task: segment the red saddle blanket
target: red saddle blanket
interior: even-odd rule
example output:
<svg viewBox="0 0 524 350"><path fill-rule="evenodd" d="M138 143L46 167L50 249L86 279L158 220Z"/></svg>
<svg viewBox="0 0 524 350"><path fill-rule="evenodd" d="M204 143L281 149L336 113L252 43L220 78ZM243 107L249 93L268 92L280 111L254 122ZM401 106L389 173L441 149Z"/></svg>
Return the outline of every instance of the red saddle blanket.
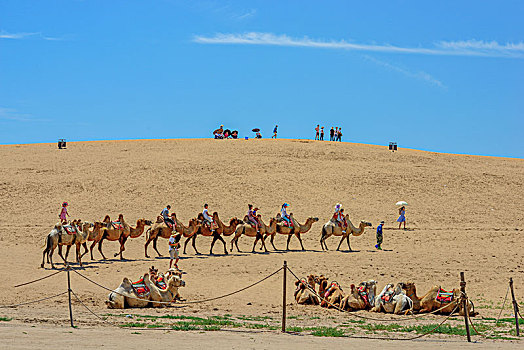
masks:
<svg viewBox="0 0 524 350"><path fill-rule="evenodd" d="M440 302L441 303L450 303L453 301L454 297L453 291L447 291L440 288L438 292L437 291L436 301Z"/></svg>
<svg viewBox="0 0 524 350"><path fill-rule="evenodd" d="M76 229L71 225L66 225L62 226L66 232L67 234L72 235L76 233Z"/></svg>
<svg viewBox="0 0 524 350"><path fill-rule="evenodd" d="M367 290L365 286L360 286L358 289L358 293L364 301L366 305L369 305L369 296Z"/></svg>
<svg viewBox="0 0 524 350"><path fill-rule="evenodd" d="M144 282L143 277L141 277L140 280L137 281L132 283L132 286L137 295L141 298L149 295L150 291L148 287L146 286Z"/></svg>
<svg viewBox="0 0 524 350"><path fill-rule="evenodd" d="M393 297L395 292L393 291L386 291L381 297L382 300L387 303L393 301Z"/></svg>
<svg viewBox="0 0 524 350"><path fill-rule="evenodd" d="M111 226L115 229L119 230L123 230L124 228L123 224L120 222L111 222Z"/></svg>
<svg viewBox="0 0 524 350"><path fill-rule="evenodd" d="M158 277L155 283L155 285L159 288L163 290L167 289L167 285L163 276L159 276L161 277Z"/></svg>

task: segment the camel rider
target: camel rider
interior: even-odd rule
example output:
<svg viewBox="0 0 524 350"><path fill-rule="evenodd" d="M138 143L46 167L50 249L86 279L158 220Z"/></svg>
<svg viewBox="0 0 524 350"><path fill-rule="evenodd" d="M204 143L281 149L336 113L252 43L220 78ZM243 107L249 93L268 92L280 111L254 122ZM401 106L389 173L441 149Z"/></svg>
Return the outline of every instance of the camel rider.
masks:
<svg viewBox="0 0 524 350"><path fill-rule="evenodd" d="M208 208L208 204L205 204L204 207L204 209L202 213L204 219L204 223L208 225L211 229L212 228L213 218L209 215Z"/></svg>
<svg viewBox="0 0 524 350"><path fill-rule="evenodd" d="M286 221L289 227L292 227L293 225L288 214L287 215L287 210L288 204L286 203L284 203L281 208L281 216L282 220Z"/></svg>
<svg viewBox="0 0 524 350"><path fill-rule="evenodd" d="M347 224L345 218L343 214L344 210L342 207L343 206L339 203L337 203L335 207L335 211L333 217L342 229L343 227L343 233L345 233L345 229L347 228Z"/></svg>
<svg viewBox="0 0 524 350"><path fill-rule="evenodd" d="M247 215L249 223L251 223L256 229L258 233L260 231L259 224L256 211L259 209L257 208L253 209L253 205L252 204L248 204L248 213Z"/></svg>
<svg viewBox="0 0 524 350"><path fill-rule="evenodd" d="M167 205L161 212L161 216L162 216L164 221L168 227L172 228L176 225L174 221L170 216L169 211L171 209L170 205Z"/></svg>

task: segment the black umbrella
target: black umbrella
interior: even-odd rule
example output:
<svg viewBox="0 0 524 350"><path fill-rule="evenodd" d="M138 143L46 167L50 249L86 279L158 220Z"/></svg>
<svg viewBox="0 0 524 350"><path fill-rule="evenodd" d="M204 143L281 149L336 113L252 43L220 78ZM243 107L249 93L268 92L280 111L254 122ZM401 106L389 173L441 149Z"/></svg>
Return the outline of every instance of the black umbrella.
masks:
<svg viewBox="0 0 524 350"><path fill-rule="evenodd" d="M258 132L261 130L259 128L255 128L251 130L254 132Z"/></svg>

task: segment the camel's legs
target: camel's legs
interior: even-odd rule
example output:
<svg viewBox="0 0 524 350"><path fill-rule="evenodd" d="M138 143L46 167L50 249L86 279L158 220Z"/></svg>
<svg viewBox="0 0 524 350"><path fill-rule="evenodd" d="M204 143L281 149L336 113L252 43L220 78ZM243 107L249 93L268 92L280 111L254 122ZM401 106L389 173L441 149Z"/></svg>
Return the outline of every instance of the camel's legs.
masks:
<svg viewBox="0 0 524 350"><path fill-rule="evenodd" d="M55 246L53 246L50 251L51 252L48 252L51 265L52 269L54 269L55 268L53 263L52 256L54 252Z"/></svg>
<svg viewBox="0 0 524 350"><path fill-rule="evenodd" d="M238 241L240 237L241 236L237 237L236 237L235 241L235 245L237 249L238 252L241 252L238 246Z"/></svg>
<svg viewBox="0 0 524 350"><path fill-rule="evenodd" d="M197 249L196 246L196 239L197 235L196 234L192 236L192 245L197 255L200 254Z"/></svg>
<svg viewBox="0 0 524 350"><path fill-rule="evenodd" d="M104 237L102 237L98 243L98 249L101 254L103 258L103 260L106 260L106 258L104 254L103 253L102 248L102 244Z"/></svg>
<svg viewBox="0 0 524 350"><path fill-rule="evenodd" d="M84 253L80 256L82 257L88 253L87 242L85 242L82 244L84 248Z"/></svg>
<svg viewBox="0 0 524 350"><path fill-rule="evenodd" d="M253 253L255 252L255 248L258 241L261 237L260 237L261 235L257 233L253 247L252 252Z"/></svg>
<svg viewBox="0 0 524 350"><path fill-rule="evenodd" d="M212 251L214 245L217 240L219 240L223 243L224 247L224 254L227 255L228 253L226 247L226 243L222 237L215 231L215 233L213 236L213 240L211 244L210 253L211 254L213 254Z"/></svg>
<svg viewBox="0 0 524 350"><path fill-rule="evenodd" d="M125 251L125 243L127 239L128 238L122 235L121 235L119 239L120 245L120 249L119 253L115 253L114 256L115 258L118 255L120 255L120 260L124 260L123 255L123 251Z"/></svg>
<svg viewBox="0 0 524 350"><path fill-rule="evenodd" d="M351 252L352 250L350 244L349 236L350 235L346 236L347 243L349 251Z"/></svg>
<svg viewBox="0 0 524 350"><path fill-rule="evenodd" d="M90 247L90 250L91 260L94 260L93 254L93 250L97 242L95 239Z"/></svg>
<svg viewBox="0 0 524 350"><path fill-rule="evenodd" d="M339 251L341 245L345 238L343 235L342 237L337 248L337 251Z"/></svg>
<svg viewBox="0 0 524 350"><path fill-rule="evenodd" d="M157 244L158 236L156 236L153 240L153 247L154 249L157 253L160 258L162 256L159 252L157 248ZM185 255L185 251L184 249L184 253Z"/></svg>
<svg viewBox="0 0 524 350"><path fill-rule="evenodd" d="M61 258L65 261L67 260L67 254L65 259L62 253L62 247L59 243L58 248L58 253Z"/></svg>
<svg viewBox="0 0 524 350"><path fill-rule="evenodd" d="M302 239L301 238L300 233L297 233L296 235L300 243L302 250L305 251L305 249L303 245Z"/></svg>
<svg viewBox="0 0 524 350"><path fill-rule="evenodd" d="M233 250L233 246L236 241L237 241L240 236L241 235L235 235L231 241L230 244L231 242L231 247L230 252L234 251Z"/></svg>
<svg viewBox="0 0 524 350"><path fill-rule="evenodd" d="M183 253L186 254L186 248L188 243L191 239L193 237L190 237L186 239L184 243L184 249Z"/></svg>
<svg viewBox="0 0 524 350"><path fill-rule="evenodd" d="M76 253L77 261L80 267L81 266L82 268L82 263L81 259L80 248L81 244L76 244Z"/></svg>
<svg viewBox="0 0 524 350"><path fill-rule="evenodd" d="M272 234L270 240L270 242L274 250L279 250L275 247L274 243L274 240L275 234Z"/></svg>
<svg viewBox="0 0 524 350"><path fill-rule="evenodd" d="M65 257L66 262L67 261L68 255L70 251L71 245L67 245ZM59 246L59 251L61 251L61 246Z"/></svg>
<svg viewBox="0 0 524 350"><path fill-rule="evenodd" d="M266 253L268 252L267 248L265 244L265 237L261 235L262 245Z"/></svg>

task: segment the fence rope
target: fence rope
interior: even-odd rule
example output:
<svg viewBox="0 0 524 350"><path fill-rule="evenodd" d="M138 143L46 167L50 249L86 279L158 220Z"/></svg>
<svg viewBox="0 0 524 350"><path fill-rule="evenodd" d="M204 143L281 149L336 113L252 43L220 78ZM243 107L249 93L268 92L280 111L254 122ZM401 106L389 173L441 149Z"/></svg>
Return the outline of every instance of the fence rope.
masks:
<svg viewBox="0 0 524 350"><path fill-rule="evenodd" d="M113 326L118 327L118 325L111 322L105 319L104 319L89 308L77 295L72 289L71 292L82 306L87 310L93 315L102 321L108 324Z"/></svg>
<svg viewBox="0 0 524 350"><path fill-rule="evenodd" d="M23 286L37 282L48 278L56 275L66 270L59 270L49 275L27 282L16 285L13 287L15 288Z"/></svg>
<svg viewBox="0 0 524 350"><path fill-rule="evenodd" d="M502 313L504 309L504 308L507 298L510 287L508 283L508 286L505 297L503 303L502 307L497 318L496 325L498 324Z"/></svg>
<svg viewBox="0 0 524 350"><path fill-rule="evenodd" d="M12 308L24 305L26 305L43 301L47 300L63 295L67 293L67 291L65 291L52 296L40 299L22 303L18 304L8 305L1 305L0 308Z"/></svg>
<svg viewBox="0 0 524 350"><path fill-rule="evenodd" d="M268 279L276 274L281 271L284 267L281 267L269 275L258 281L238 290L216 297L193 301L179 302L176 303L178 305L186 305L191 304L202 303L219 299L223 298L239 293L256 285ZM139 298L133 296L125 295L119 292L110 289L94 281L72 268L71 270L90 282L106 290L122 296L137 300L143 301L147 301L152 303L161 304L166 304L173 305L174 302L155 301L147 299Z"/></svg>
<svg viewBox="0 0 524 350"><path fill-rule="evenodd" d="M413 316L409 318L397 319L381 319L363 316L361 315L355 314L347 310L342 309L337 306L332 304L328 301L321 297L312 287L307 284L307 288L315 294L320 300L324 300L336 309L340 311L345 312L354 317L370 320L377 321L385 322L406 321L415 320L426 316L432 314L434 314L440 311L449 306L450 305L445 305L438 309L431 312L419 315ZM296 279L300 281L300 278L292 271L288 267L288 270ZM450 317L454 312L453 310L450 314Z"/></svg>

